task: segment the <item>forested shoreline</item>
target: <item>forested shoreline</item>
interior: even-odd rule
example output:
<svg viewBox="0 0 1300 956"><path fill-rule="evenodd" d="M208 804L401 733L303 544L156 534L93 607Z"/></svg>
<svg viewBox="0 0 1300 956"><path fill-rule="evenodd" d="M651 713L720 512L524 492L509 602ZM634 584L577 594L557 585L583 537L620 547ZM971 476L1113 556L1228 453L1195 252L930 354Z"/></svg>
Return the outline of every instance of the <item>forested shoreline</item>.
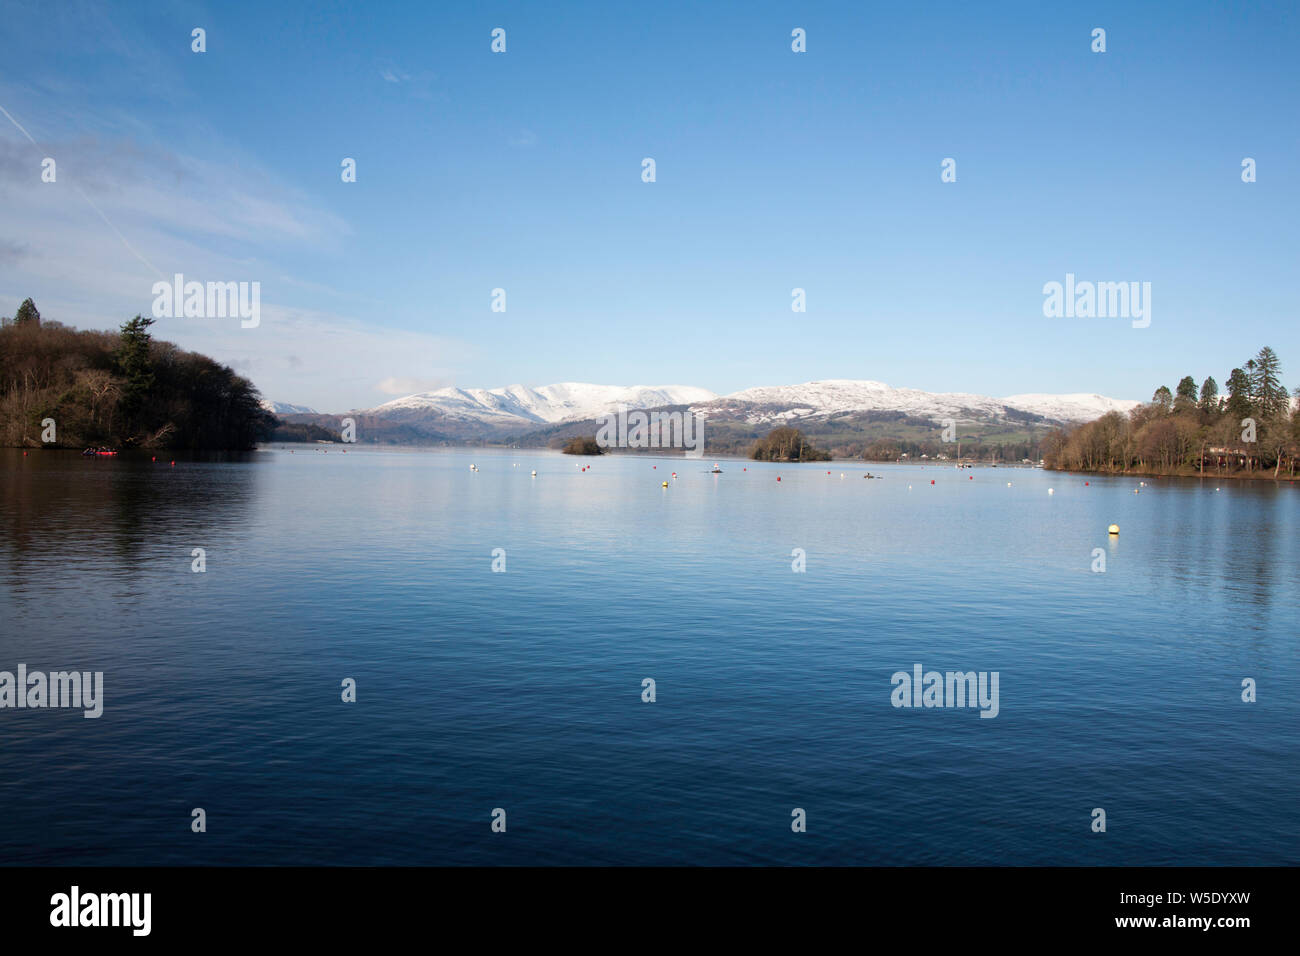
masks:
<svg viewBox="0 0 1300 956"><path fill-rule="evenodd" d="M775 428L765 437L755 442L749 453L750 460L781 462L821 461L833 460L831 454L813 446L799 429L783 426Z"/></svg>
<svg viewBox="0 0 1300 956"><path fill-rule="evenodd" d="M1166 476L1214 474L1221 477L1293 477L1300 452L1300 408L1282 381L1281 360L1267 345L1254 357L1229 373L1222 396L1214 377L1207 377L1199 387L1192 375L1185 376L1172 391L1165 385L1156 389L1151 401L1132 410L1127 416L1114 411L1092 422L1052 433L1043 443L1045 467L1060 470ZM1293 393L1300 401L1300 386Z"/></svg>
<svg viewBox="0 0 1300 956"><path fill-rule="evenodd" d="M149 330L154 320L138 315L124 323L118 332L82 330L41 318L31 298L24 301L13 318L0 319L0 446L16 447L75 448L106 446L121 449L247 450L270 437L277 419L261 407L258 389L233 370L205 356L153 338Z"/></svg>

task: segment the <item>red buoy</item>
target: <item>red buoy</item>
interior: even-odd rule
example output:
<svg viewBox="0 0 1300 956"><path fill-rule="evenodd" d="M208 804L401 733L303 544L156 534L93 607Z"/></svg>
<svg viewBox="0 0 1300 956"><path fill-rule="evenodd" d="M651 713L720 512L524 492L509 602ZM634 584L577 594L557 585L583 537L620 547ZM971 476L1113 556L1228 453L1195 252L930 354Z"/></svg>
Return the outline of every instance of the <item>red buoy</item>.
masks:
<svg viewBox="0 0 1300 956"><path fill-rule="evenodd" d="M173 468L175 464L175 462L173 459L170 463L170 464Z"/></svg>
<svg viewBox="0 0 1300 956"><path fill-rule="evenodd" d="M1085 486L1088 486L1090 483L1091 482L1085 481Z"/></svg>
<svg viewBox="0 0 1300 956"><path fill-rule="evenodd" d="M781 481L781 479L779 475L776 480L779 482Z"/></svg>
<svg viewBox="0 0 1300 956"><path fill-rule="evenodd" d="M931 485L934 485L936 481L932 480L930 482Z"/></svg>

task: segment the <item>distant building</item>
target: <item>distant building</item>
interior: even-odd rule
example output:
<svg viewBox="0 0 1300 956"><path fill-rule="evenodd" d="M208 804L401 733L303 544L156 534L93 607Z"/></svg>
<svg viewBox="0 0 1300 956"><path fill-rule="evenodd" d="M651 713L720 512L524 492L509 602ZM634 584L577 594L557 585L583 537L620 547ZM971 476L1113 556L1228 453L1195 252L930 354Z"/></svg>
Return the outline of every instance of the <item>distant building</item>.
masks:
<svg viewBox="0 0 1300 956"><path fill-rule="evenodd" d="M1202 461L1202 468L1213 468L1221 470L1232 468L1256 468L1259 464L1258 448L1242 444L1234 445L1211 446L1206 449Z"/></svg>

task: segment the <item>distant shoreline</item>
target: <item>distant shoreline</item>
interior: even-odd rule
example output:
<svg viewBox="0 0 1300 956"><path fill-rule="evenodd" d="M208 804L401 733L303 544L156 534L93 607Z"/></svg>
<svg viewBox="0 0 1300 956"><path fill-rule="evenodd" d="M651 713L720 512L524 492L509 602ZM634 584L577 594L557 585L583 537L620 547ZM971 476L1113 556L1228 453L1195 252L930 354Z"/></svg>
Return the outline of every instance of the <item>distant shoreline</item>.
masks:
<svg viewBox="0 0 1300 956"><path fill-rule="evenodd" d="M1271 469L1263 469L1251 472L1240 470L1220 472L1200 472L1193 469L1171 472L1146 470L1106 471L1055 468L1045 465L1042 470L1068 474L1092 475L1102 477L1173 478L1199 480L1262 480L1278 483L1295 483L1300 477L1292 474L1288 471L1280 471L1275 478Z"/></svg>

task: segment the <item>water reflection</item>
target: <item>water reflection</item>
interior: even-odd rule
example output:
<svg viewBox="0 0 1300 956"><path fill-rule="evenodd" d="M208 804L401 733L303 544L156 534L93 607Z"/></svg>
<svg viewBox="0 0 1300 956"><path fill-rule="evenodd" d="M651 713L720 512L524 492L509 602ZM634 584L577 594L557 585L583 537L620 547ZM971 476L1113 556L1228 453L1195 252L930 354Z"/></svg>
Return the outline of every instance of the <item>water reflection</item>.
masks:
<svg viewBox="0 0 1300 956"><path fill-rule="evenodd" d="M258 452L185 457L120 456L112 459L86 458L73 451L32 451L26 456L18 449L1 449L0 454L0 529L4 536L0 554L0 574L11 599L22 602L47 597L56 589L83 587L85 573L110 570L117 582L133 582L156 572L160 553L171 559L217 529L239 526L246 518L264 472L247 465L267 456ZM135 589L129 586L122 593L129 596Z"/></svg>

